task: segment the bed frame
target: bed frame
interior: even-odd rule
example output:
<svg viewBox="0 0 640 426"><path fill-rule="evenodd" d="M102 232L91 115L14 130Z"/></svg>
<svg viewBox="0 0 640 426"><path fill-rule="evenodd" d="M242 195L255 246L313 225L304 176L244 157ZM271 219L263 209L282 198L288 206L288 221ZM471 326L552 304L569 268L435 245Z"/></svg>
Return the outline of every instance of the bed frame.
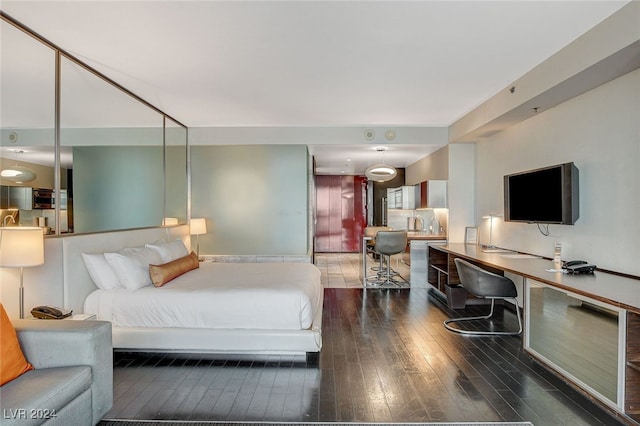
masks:
<svg viewBox="0 0 640 426"><path fill-rule="evenodd" d="M322 308L316 314L311 328L306 330L219 329L181 328L113 327L113 348L120 351L199 353L231 355L307 355L307 361L315 362L322 345L321 332ZM92 253L119 250L126 247L139 246L160 240L169 240L180 238L190 247L189 226L184 225L173 227L153 228L62 237L63 265L63 295L64 307L78 313L83 312L84 299L97 288L91 279L82 259L81 253Z"/></svg>

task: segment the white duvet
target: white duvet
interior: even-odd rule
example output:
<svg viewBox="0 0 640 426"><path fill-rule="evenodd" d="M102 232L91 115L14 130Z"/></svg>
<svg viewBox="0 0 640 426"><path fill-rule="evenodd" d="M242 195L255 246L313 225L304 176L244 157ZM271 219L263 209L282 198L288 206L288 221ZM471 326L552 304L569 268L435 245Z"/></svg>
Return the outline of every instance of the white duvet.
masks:
<svg viewBox="0 0 640 426"><path fill-rule="evenodd" d="M297 330L310 328L317 310L322 308L322 287L320 281L320 272L314 265L306 263L201 263L199 268L180 276L161 287L147 286L132 292L122 288L111 290L95 290L85 301L85 313L95 313L99 320L111 321L114 327L170 327L244 329L270 329Z"/></svg>

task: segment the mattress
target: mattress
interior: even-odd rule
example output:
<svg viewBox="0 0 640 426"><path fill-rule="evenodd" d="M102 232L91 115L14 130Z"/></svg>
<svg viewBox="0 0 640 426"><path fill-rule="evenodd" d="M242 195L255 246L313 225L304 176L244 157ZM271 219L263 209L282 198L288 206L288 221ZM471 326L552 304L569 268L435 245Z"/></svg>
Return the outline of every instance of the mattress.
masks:
<svg viewBox="0 0 640 426"><path fill-rule="evenodd" d="M196 328L301 330L310 329L316 311L322 308L322 287L320 281L320 271L314 265L306 263L201 263L199 268L180 276L161 287L147 286L132 292L122 288L111 290L96 290L85 299L84 313L96 314L98 320L111 321L114 327L173 327Z"/></svg>

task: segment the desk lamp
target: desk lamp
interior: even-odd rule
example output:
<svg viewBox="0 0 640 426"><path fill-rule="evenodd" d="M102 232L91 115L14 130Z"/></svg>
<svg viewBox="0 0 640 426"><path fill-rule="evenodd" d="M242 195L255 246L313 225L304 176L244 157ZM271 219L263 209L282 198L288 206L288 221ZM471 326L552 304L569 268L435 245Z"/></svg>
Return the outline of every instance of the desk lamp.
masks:
<svg viewBox="0 0 640 426"><path fill-rule="evenodd" d="M0 267L20 268L19 304L20 312L20 319L24 318L24 300L23 271L24 267L30 267L44 265L44 246L43 229L39 227L15 227L4 227L0 228Z"/></svg>
<svg viewBox="0 0 640 426"><path fill-rule="evenodd" d="M192 218L190 222L190 235L197 235L197 256L199 260L199 234L207 234L206 219L204 218Z"/></svg>
<svg viewBox="0 0 640 426"><path fill-rule="evenodd" d="M489 244L484 248L491 249L495 248L495 247L492 243L492 236L493 220L495 217L499 217L503 216L499 214L494 214L492 213L481 217L484 219L489 219L490 221L490 233Z"/></svg>

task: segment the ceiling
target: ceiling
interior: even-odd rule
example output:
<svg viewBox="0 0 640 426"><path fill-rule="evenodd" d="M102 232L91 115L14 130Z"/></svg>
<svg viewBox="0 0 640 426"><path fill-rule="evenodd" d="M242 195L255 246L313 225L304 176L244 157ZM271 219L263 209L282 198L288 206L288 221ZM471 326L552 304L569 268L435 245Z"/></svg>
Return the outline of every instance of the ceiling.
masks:
<svg viewBox="0 0 640 426"><path fill-rule="evenodd" d="M189 127L285 127L381 129L391 129L401 136L402 129L446 127L625 5L627 1L259 1L1 1L0 9ZM329 173L341 173L350 163L352 172L361 174L368 163L379 162L380 156L358 131L357 136L338 141L315 141L309 145L319 167ZM418 138L396 138L386 155L387 162L402 168L440 147L447 142L426 143Z"/></svg>

